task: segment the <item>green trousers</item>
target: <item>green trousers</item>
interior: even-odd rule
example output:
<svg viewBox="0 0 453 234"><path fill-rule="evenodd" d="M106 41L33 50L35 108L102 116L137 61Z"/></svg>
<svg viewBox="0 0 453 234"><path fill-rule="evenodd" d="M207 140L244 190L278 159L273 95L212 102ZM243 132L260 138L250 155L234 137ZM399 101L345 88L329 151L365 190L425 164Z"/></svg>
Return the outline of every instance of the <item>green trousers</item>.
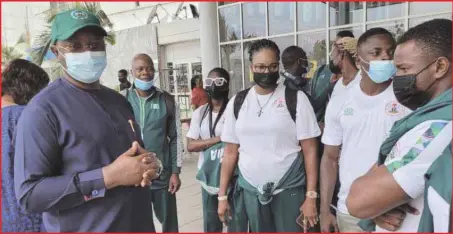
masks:
<svg viewBox="0 0 453 234"><path fill-rule="evenodd" d="M171 232L179 232L178 225L176 198L175 194L168 193L168 188L164 188L162 189L155 189L151 190L152 201L152 205L154 209L155 214L157 218L162 225L162 232L166 233Z"/></svg>
<svg viewBox="0 0 453 234"><path fill-rule="evenodd" d="M297 188L287 189L273 196L272 201L266 205L262 205L259 201L256 195L246 190L242 190L247 217L250 225L251 232L303 232L303 230L296 222L296 220L300 214L299 208L303 203L305 199L305 187L299 187Z"/></svg>
<svg viewBox="0 0 453 234"><path fill-rule="evenodd" d="M218 196L209 194L203 188L202 190L203 214L203 220L204 232L216 232L220 233L223 232L223 224L220 220L217 213L218 205ZM237 193L236 199L229 201L230 211L232 215L232 219L228 221L227 232L248 232L248 223L245 211L245 207L243 198L243 194Z"/></svg>
<svg viewBox="0 0 453 234"><path fill-rule="evenodd" d="M203 217L203 222L204 232L219 232L221 233L223 229L223 225L218 216L217 210L218 208L218 200L217 195L212 195L208 193L202 188L202 195Z"/></svg>
<svg viewBox="0 0 453 234"><path fill-rule="evenodd" d="M229 201L229 205L232 218L229 222L227 229L227 232L231 233L232 232L237 232L246 233L250 231L247 215L245 208L245 204L243 189L236 185L231 193L231 195Z"/></svg>

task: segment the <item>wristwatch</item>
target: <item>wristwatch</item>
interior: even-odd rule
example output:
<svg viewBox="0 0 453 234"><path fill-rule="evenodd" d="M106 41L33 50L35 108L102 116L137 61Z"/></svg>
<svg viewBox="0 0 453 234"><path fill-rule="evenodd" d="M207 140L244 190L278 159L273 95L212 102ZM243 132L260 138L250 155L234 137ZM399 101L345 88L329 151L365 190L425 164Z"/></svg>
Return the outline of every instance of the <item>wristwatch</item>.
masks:
<svg viewBox="0 0 453 234"><path fill-rule="evenodd" d="M307 191L306 193L306 197L313 199L316 199L318 197L318 193L314 191Z"/></svg>
<svg viewBox="0 0 453 234"><path fill-rule="evenodd" d="M228 200L228 196L218 196L218 200L220 201L224 201Z"/></svg>

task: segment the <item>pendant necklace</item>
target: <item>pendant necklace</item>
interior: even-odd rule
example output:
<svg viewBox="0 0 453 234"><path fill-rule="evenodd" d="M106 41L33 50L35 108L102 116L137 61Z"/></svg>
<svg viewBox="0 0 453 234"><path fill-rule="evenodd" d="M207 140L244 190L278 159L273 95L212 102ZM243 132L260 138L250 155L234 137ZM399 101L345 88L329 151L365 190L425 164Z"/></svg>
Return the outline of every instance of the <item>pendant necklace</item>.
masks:
<svg viewBox="0 0 453 234"><path fill-rule="evenodd" d="M258 94L256 94L257 96L257 102L259 106L260 109L258 113L258 117L260 117L262 115L263 111L262 111L263 109L269 102L273 96L275 92L275 90L274 90L269 98L266 103L262 106L261 105L258 98Z"/></svg>

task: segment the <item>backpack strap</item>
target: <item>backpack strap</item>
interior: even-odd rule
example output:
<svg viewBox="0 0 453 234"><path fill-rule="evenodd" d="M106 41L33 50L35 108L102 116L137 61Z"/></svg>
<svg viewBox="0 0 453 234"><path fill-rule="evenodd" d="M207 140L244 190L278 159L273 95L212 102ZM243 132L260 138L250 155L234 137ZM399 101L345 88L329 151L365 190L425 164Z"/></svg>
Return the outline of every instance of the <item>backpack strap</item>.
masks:
<svg viewBox="0 0 453 234"><path fill-rule="evenodd" d="M250 89L250 88L243 90L237 93L237 94L234 101L234 115L237 120L238 116L238 115L243 103L244 102L247 95Z"/></svg>
<svg viewBox="0 0 453 234"><path fill-rule="evenodd" d="M208 114L208 111L209 107L206 103L204 106L200 107L201 108L203 109L200 109L200 113L202 113L202 116L199 124L200 128L204 119Z"/></svg>
<svg viewBox="0 0 453 234"><path fill-rule="evenodd" d="M297 106L297 99L298 91L287 87L285 87L285 97L287 108L294 122L296 122Z"/></svg>
<svg viewBox="0 0 453 234"><path fill-rule="evenodd" d="M176 110L175 109L175 100L173 96L167 92L166 91L162 91L164 98L166 106L167 113L168 119L174 119Z"/></svg>

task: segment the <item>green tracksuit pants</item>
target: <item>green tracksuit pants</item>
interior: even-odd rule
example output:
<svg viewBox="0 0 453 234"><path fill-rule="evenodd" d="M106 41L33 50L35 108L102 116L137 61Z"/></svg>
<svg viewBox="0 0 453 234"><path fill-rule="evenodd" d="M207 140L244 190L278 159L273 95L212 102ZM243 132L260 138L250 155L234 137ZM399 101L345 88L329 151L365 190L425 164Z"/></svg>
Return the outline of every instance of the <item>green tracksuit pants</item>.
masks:
<svg viewBox="0 0 453 234"><path fill-rule="evenodd" d="M152 201L152 205L154 209L155 214L157 218L162 225L162 232L166 233L171 232L179 232L178 225L176 198L175 194L168 193L168 188L164 188L162 189L155 189L151 190Z"/></svg>
<svg viewBox="0 0 453 234"><path fill-rule="evenodd" d="M218 211L218 196L209 194L203 188L202 191L203 213L203 222L204 232L223 232L223 225L218 216L217 209ZM245 207L243 198L243 194L236 192L234 201L230 201L230 211L232 215L232 219L228 223L227 232L249 232L248 223L245 211Z"/></svg>

